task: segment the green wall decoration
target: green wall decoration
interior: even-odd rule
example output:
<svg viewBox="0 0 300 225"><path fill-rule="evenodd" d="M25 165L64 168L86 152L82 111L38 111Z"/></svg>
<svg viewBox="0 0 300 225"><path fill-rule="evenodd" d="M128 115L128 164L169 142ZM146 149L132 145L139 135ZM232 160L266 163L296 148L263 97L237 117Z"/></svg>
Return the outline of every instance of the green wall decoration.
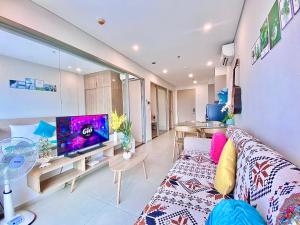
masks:
<svg viewBox="0 0 300 225"><path fill-rule="evenodd" d="M280 10L280 15L282 28L283 30L292 18L293 16L291 1L289 0L280 0L279 4Z"/></svg>
<svg viewBox="0 0 300 225"><path fill-rule="evenodd" d="M300 9L300 0L292 0L293 4L293 9L295 15Z"/></svg>
<svg viewBox="0 0 300 225"><path fill-rule="evenodd" d="M269 27L270 45L271 50L281 39L281 31L279 13L279 9L278 0L276 0L268 16Z"/></svg>
<svg viewBox="0 0 300 225"><path fill-rule="evenodd" d="M263 24L260 30L260 37L261 53L261 57L263 58L269 51L269 32L268 19L266 19Z"/></svg>
<svg viewBox="0 0 300 225"><path fill-rule="evenodd" d="M253 66L259 58L263 59L267 53L275 47L282 37L282 31L291 20L292 20L293 16L300 12L300 0L276 0L271 9L260 30L260 34L259 38L255 43L251 49L251 61Z"/></svg>

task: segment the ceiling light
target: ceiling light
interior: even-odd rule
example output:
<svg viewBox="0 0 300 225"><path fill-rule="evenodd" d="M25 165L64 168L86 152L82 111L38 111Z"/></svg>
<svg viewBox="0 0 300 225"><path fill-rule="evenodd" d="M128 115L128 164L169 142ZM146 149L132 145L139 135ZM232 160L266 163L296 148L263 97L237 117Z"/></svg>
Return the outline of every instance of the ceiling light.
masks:
<svg viewBox="0 0 300 225"><path fill-rule="evenodd" d="M197 80L195 80L194 79L193 84L197 84Z"/></svg>
<svg viewBox="0 0 300 225"><path fill-rule="evenodd" d="M68 69L72 69L72 66L68 66Z"/></svg>
<svg viewBox="0 0 300 225"><path fill-rule="evenodd" d="M212 66L213 64L213 62L212 61L208 61L207 64L207 66Z"/></svg>
<svg viewBox="0 0 300 225"><path fill-rule="evenodd" d="M80 73L81 71L81 69L80 68L76 68L76 71Z"/></svg>
<svg viewBox="0 0 300 225"><path fill-rule="evenodd" d="M164 69L163 72L165 74L169 73L168 72L167 69Z"/></svg>
<svg viewBox="0 0 300 225"><path fill-rule="evenodd" d="M102 18L99 18L98 20L98 24L102 26L106 23L106 20Z"/></svg>
<svg viewBox="0 0 300 225"><path fill-rule="evenodd" d="M208 23L203 26L203 31L206 32L210 31L212 28L212 24L210 23Z"/></svg>
<svg viewBox="0 0 300 225"><path fill-rule="evenodd" d="M195 76L191 73L187 76L189 76L189 78L193 78Z"/></svg>
<svg viewBox="0 0 300 225"><path fill-rule="evenodd" d="M139 46L135 44L135 45L132 46L132 48L134 51L138 51L139 50Z"/></svg>

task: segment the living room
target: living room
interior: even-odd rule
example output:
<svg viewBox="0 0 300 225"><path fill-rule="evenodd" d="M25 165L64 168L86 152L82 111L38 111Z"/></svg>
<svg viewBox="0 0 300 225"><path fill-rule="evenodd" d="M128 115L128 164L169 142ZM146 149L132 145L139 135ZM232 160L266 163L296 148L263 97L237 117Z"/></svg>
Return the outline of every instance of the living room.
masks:
<svg viewBox="0 0 300 225"><path fill-rule="evenodd" d="M181 2L177 1L125 2L120 0L92 2L71 1L11 0L0 0L0 113L1 179L3 219L0 224L219 224L242 224L240 220L249 221L243 224L297 224L300 220L300 158L297 150L300 146L297 137L300 130L297 122L300 109L295 99L300 96L299 85L300 31L299 0L240 1L236 0L218 2ZM6 153L17 140L22 141L24 149L11 159ZM231 155L234 167L228 170L228 162L223 164L225 153ZM235 208L235 215L231 210L235 207L241 207L247 213L241 213ZM81 137L76 136L77 128L80 124ZM82 143L70 144L74 137ZM220 216L219 211L228 212ZM24 147L24 141L30 144ZM218 169L225 165L226 169Z"/></svg>

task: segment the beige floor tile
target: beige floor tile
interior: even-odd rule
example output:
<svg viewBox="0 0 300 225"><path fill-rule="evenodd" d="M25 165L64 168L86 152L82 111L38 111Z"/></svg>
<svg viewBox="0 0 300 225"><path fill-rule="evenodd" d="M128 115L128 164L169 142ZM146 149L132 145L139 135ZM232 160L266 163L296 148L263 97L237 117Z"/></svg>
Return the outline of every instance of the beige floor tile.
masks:
<svg viewBox="0 0 300 225"><path fill-rule="evenodd" d="M140 147L140 149L146 149L150 152L146 161L146 165L149 179L145 180L142 166L138 166L124 173L122 181L121 198L120 206L116 206L116 186L113 182L113 175L108 167L102 168L78 180L75 191L71 194L68 187L51 194L27 208L37 214L37 219L34 224L41 225L119 225L132 225L136 220L142 211L144 207L149 201L173 164L172 159L172 153L174 132L169 132Z"/></svg>

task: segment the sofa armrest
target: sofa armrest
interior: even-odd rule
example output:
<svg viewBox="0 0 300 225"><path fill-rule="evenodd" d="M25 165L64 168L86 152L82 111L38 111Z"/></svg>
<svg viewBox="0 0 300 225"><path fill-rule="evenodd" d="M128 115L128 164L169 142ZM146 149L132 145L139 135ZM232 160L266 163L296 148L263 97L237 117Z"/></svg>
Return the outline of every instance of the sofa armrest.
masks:
<svg viewBox="0 0 300 225"><path fill-rule="evenodd" d="M211 139L203 138L190 137L186 137L185 139L184 137L184 151L190 151L209 152L211 147Z"/></svg>

